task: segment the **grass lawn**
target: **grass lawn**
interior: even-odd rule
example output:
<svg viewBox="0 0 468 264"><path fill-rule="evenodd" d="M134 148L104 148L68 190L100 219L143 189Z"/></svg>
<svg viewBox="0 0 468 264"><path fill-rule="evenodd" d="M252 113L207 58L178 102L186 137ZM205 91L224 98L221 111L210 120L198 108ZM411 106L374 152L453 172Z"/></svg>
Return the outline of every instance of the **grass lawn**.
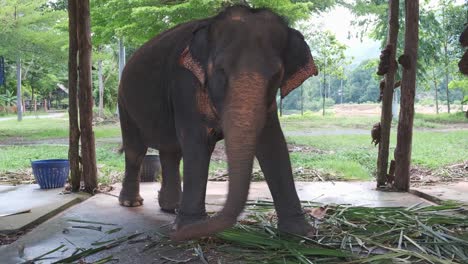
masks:
<svg viewBox="0 0 468 264"><path fill-rule="evenodd" d="M319 136L305 136L289 137L288 141L292 143L308 145L326 152L319 154L312 154L292 153L291 157L293 166L300 166L314 168L320 168L326 171L348 179L370 179L372 174L376 170L377 148L370 144L370 137L366 135L352 135L332 136L323 135ZM466 152L468 148L468 131L432 132L434 131L418 131L414 132L412 159L413 164L432 169L437 169L448 165L465 161L468 159ZM391 139L390 158L393 159L393 153L396 143L396 136L394 132Z"/></svg>
<svg viewBox="0 0 468 264"><path fill-rule="evenodd" d="M374 124L380 122L380 116L336 116L332 114L327 114L323 116L319 113L306 112L302 117L300 114L295 114L281 117L281 122L282 126L285 131L297 131L320 128L346 128L371 129ZM467 124L468 121L465 117L463 112L457 112L459 113L450 114L442 113L438 115L430 114L415 114L414 127L417 128L443 128L449 125ZM394 120L392 126L396 127L398 123Z"/></svg>
<svg viewBox="0 0 468 264"><path fill-rule="evenodd" d="M366 135L353 135L335 136L322 135L318 136L297 136L288 138L289 143L312 146L316 150L308 153L294 152L290 154L293 168L317 169L321 174L329 175L333 178L337 178L349 180L367 180L372 179L372 175L376 168L377 148L370 144L370 138ZM414 133L413 154L413 164L432 169L436 169L468 159L466 152L468 148L468 131L435 132L427 131ZM30 160L54 158L67 158L67 146L41 145L34 146L16 146L0 147L0 172L13 171L30 167ZM118 144L104 143L96 147L98 165L101 176L100 182L108 182L114 177L120 177L124 169L124 160L122 155L117 154ZM226 169L226 163L223 161L211 162L210 170L212 174L218 171ZM392 136L391 156L395 145L395 136Z"/></svg>
<svg viewBox="0 0 468 264"><path fill-rule="evenodd" d="M313 151L299 152L291 152L291 159L293 168L314 169L322 175L327 175L331 178L354 180L370 180L376 168L377 150L371 143L370 135L309 135L305 136L288 136L288 143L311 146ZM468 130L433 131L425 129L415 131L414 135L412 161L416 165L431 169L438 169L448 165L468 160L466 152L468 148ZM32 140L68 137L68 120L64 118L52 118L48 119L27 119L19 123L14 120L0 121L0 142L5 145L12 140ZM308 113L304 116L292 115L281 118L282 126L285 131L313 131L318 129L337 128L341 127L347 129L354 128L369 129L375 122L376 117L336 117L329 115L323 117L314 113ZM0 147L0 173L7 171L14 171L30 167L30 160L54 158L67 158L67 146L53 145L33 145L31 146L6 146ZM111 178L120 177L124 169L124 161L123 156L117 154L115 150L119 144L111 143L100 143L96 146L98 167L101 177L100 182L110 181ZM466 121L461 113L457 114L423 115L417 113L415 121L419 128L427 128L434 124L439 128L446 128ZM120 129L118 124L96 125L95 130L96 138L107 138L120 137ZM213 175L227 169L226 161L211 162L210 173ZM396 134L394 130L392 134L390 154L392 159L396 140Z"/></svg>
<svg viewBox="0 0 468 264"><path fill-rule="evenodd" d="M7 143L9 139L34 140L56 138L67 138L69 129L68 119L62 118L51 118L47 119L26 119L21 122L17 122L16 120L0 121L0 141ZM118 124L107 124L105 125L99 125L94 127L94 130L96 138L115 137L120 137L120 128Z"/></svg>

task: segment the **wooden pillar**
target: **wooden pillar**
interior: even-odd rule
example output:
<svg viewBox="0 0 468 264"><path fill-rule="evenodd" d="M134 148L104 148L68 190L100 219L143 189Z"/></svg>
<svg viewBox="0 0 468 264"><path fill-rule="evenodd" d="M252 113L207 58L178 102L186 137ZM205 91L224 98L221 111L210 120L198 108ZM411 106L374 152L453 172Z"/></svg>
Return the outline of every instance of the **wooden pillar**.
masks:
<svg viewBox="0 0 468 264"><path fill-rule="evenodd" d="M93 193L97 187L97 174L94 133L92 128L93 110L92 84L91 65L91 54L92 50L90 28L90 13L89 0L77 0L77 28L79 71L78 77L79 81L78 97L79 99L79 114L81 137L82 176L84 183L85 192Z"/></svg>
<svg viewBox="0 0 468 264"><path fill-rule="evenodd" d="M68 110L69 114L69 150L68 154L70 165L71 181L72 191L75 192L79 191L81 178L79 159L79 141L80 135L78 119L77 85L78 77L77 55L78 51L77 34L77 8L75 0L69 0L68 3L69 27L69 51L68 72L69 106Z"/></svg>
<svg viewBox="0 0 468 264"><path fill-rule="evenodd" d="M388 162L390 138L390 134L392 118L392 104L395 79L395 75L397 68L395 61L399 26L398 17L399 19L399 0L389 0L389 10L388 21L389 25L386 50L389 52L388 57L388 69L385 75L385 86L383 91L382 106L381 119L380 123L381 131L378 156L377 169L377 187L384 186L386 183L388 166Z"/></svg>
<svg viewBox="0 0 468 264"><path fill-rule="evenodd" d="M395 151L396 170L395 171L395 188L400 191L408 191L410 183L410 170L412 143L414 111L414 102L416 82L417 57L418 45L419 0L405 0L405 45L404 54L398 59L403 68L401 91L401 104L397 138L397 145Z"/></svg>

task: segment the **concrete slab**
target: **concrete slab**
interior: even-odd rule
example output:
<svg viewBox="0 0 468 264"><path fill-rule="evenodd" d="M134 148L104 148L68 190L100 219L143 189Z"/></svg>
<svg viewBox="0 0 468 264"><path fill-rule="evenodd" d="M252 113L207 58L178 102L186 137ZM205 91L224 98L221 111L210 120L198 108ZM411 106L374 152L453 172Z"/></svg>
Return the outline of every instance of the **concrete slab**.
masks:
<svg viewBox="0 0 468 264"><path fill-rule="evenodd" d="M30 213L21 214L10 216L0 217L0 233L10 233L25 229L31 226L39 224L67 208L89 197L87 194L71 194L61 195L60 193L63 189L59 188L46 190L40 189L38 185L34 184L32 185L5 186L0 189L0 215L30 210Z"/></svg>
<svg viewBox="0 0 468 264"><path fill-rule="evenodd" d="M448 201L452 200L460 202L464 204L464 208L468 211L468 182L457 182L459 183L445 184L438 184L430 186L423 186L412 188L412 192L417 195L434 202L439 203L444 201Z"/></svg>
<svg viewBox="0 0 468 264"><path fill-rule="evenodd" d="M5 264L22 262L45 253L63 244L66 252L58 251L50 256L55 258L42 261L42 263L49 263L68 256L74 251L76 247L91 248L91 243L142 232L154 238L158 237L158 232L167 230L174 219L174 215L160 212L157 201L157 192L160 187L159 183L141 183L141 194L145 201L144 206L135 208L119 207L117 197L112 195L118 194L119 187L109 195L99 194L71 208L42 224L12 244L0 248L0 258ZM301 199L327 203L343 203L356 205L379 206L409 206L426 200L410 194L379 192L375 190L375 183L357 182L339 182L333 183L325 182L304 183L298 182L297 187ZM194 257L193 249L164 246L159 246L142 253L145 243L138 244L124 244L86 258L86 262L92 262L111 255L119 260L119 263L161 263L165 261L162 257L180 260L194 259L186 263L203 263ZM218 210L223 203L227 192L227 182L209 182L207 193L207 210ZM251 185L249 199L272 199L265 182L256 182ZM79 224L68 221L74 219L110 223L116 226L108 226L102 225L103 232L91 230L71 228ZM206 254L209 263L217 263L217 259L223 257ZM121 226L122 230L113 234L105 234L105 231ZM222 263L234 263L225 259ZM21 258L19 252L23 253Z"/></svg>
<svg viewBox="0 0 468 264"><path fill-rule="evenodd" d="M8 192L10 191L18 188L18 186L4 185L0 185L0 194L3 193Z"/></svg>

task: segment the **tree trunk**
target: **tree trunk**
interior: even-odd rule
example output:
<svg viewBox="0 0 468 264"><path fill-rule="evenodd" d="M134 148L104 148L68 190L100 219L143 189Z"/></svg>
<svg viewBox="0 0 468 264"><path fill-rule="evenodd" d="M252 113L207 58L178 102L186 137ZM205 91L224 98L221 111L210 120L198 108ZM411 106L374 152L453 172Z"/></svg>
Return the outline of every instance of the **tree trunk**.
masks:
<svg viewBox="0 0 468 264"><path fill-rule="evenodd" d="M447 102L447 110L450 115L450 101L448 83L449 75L448 66L449 68L448 49L448 39L447 33L446 33L443 45L444 47L444 65L445 81L444 85L446 90ZM447 27L447 21L445 11L445 3L444 3L442 11L444 29L448 28Z"/></svg>
<svg viewBox="0 0 468 264"><path fill-rule="evenodd" d="M118 60L119 66L119 81L121 80L121 76L126 62L126 52L124 44L124 42L123 38L121 38L118 40L119 48L119 62Z"/></svg>
<svg viewBox="0 0 468 264"><path fill-rule="evenodd" d="M103 101L104 87L102 69L102 59L98 60L98 74L99 92L99 117L102 117L103 115Z"/></svg>
<svg viewBox="0 0 468 264"><path fill-rule="evenodd" d="M69 150L68 154L70 165L72 192L78 192L80 189L81 176L79 158L79 143L80 135L78 119L77 83L78 79L78 74L77 55L78 51L77 34L77 9L76 0L68 0L69 26L69 50L68 73L68 84L69 110L68 108L69 116Z"/></svg>
<svg viewBox="0 0 468 264"><path fill-rule="evenodd" d="M48 102L46 97L43 101L43 105L44 103L43 107L45 112L48 112Z"/></svg>
<svg viewBox="0 0 468 264"><path fill-rule="evenodd" d="M280 97L280 117L282 117L283 111L283 98Z"/></svg>
<svg viewBox="0 0 468 264"><path fill-rule="evenodd" d="M388 166L389 146L390 142L390 136L392 117L392 104L395 79L395 75L397 68L395 61L399 26L398 18L399 16L399 0L389 0L389 16L388 20L389 28L387 39L387 47L390 47L389 66L388 72L385 75L385 85L383 93L381 119L380 123L381 127L381 133L378 156L377 169L377 187L384 186L386 182Z"/></svg>
<svg viewBox="0 0 468 264"><path fill-rule="evenodd" d="M35 90L33 86L31 86L31 103L33 104L32 107L32 111L36 112L35 97L35 93L34 89Z"/></svg>
<svg viewBox="0 0 468 264"><path fill-rule="evenodd" d="M436 114L439 114L438 96L438 92L437 81L435 71L435 69L433 69L433 76L434 80L433 78L435 93L435 98L436 110Z"/></svg>
<svg viewBox="0 0 468 264"><path fill-rule="evenodd" d="M324 71L323 76L323 81L322 98L322 116L325 116L325 103L326 93L325 95L326 91L326 75Z"/></svg>
<svg viewBox="0 0 468 264"><path fill-rule="evenodd" d="M77 0L77 33L79 56L78 55L79 65L79 75L78 73L79 83L78 95L79 101L79 114L81 137L82 175L84 182L84 190L93 194L97 187L97 173L95 147L95 140L92 125L93 114L92 110L93 106L92 87L91 64L91 54L92 48L90 30L90 17L89 0Z"/></svg>
<svg viewBox="0 0 468 264"><path fill-rule="evenodd" d="M341 78L340 85L340 95L341 99L340 100L340 104L343 104L343 93L344 95L343 87L343 81Z"/></svg>
<svg viewBox="0 0 468 264"><path fill-rule="evenodd" d="M445 71L445 81L444 85L446 89L447 103L447 110L450 115L450 98L448 85L449 81L448 78L449 80L449 74L447 68ZM448 64L447 62L447 66L448 68ZM444 48L447 49L447 47Z"/></svg>
<svg viewBox="0 0 468 264"><path fill-rule="evenodd" d="M395 151L395 159L396 163L395 174L395 186L398 191L408 191L410 182L410 170L412 143L414 112L414 103L416 84L417 55L418 51L418 41L419 1L407 0L405 2L405 46L404 55L409 63L403 64L403 69L401 87L402 94L401 99L401 107L397 137L397 143Z"/></svg>
<svg viewBox="0 0 468 264"><path fill-rule="evenodd" d="M304 101L303 96L304 90L303 92L304 88L304 85L301 85L301 115L302 117L304 113L303 109Z"/></svg>
<svg viewBox="0 0 468 264"><path fill-rule="evenodd" d="M118 42L119 44L119 81L120 83L122 73L126 62L126 53L125 49L124 42L123 38L120 38ZM118 110L118 103L117 101L116 113L117 117L119 115Z"/></svg>
<svg viewBox="0 0 468 264"><path fill-rule="evenodd" d="M22 121L22 114L23 110L22 103L22 96L21 72L21 60L18 55L16 68L17 78L17 104L16 102L17 110L17 119L18 121Z"/></svg>

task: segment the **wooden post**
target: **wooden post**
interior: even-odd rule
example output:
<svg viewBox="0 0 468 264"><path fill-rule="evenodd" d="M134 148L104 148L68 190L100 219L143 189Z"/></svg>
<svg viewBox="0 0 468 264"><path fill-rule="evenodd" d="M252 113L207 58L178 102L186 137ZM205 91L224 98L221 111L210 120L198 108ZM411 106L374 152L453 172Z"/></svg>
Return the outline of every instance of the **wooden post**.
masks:
<svg viewBox="0 0 468 264"><path fill-rule="evenodd" d="M69 27L69 56L68 67L69 110L68 108L69 116L69 150L68 154L70 166L72 192L79 192L81 177L79 159L79 141L80 135L78 119L77 82L78 77L77 57L78 50L77 35L77 8L75 0L69 0L68 3Z"/></svg>
<svg viewBox="0 0 468 264"><path fill-rule="evenodd" d="M92 50L90 28L90 17L89 0L77 0L77 35L79 51L79 75L78 73L79 83L78 97L79 99L79 115L81 136L82 175L84 182L84 190L93 194L97 187L97 174L94 133L92 128L93 110L92 84L91 67L91 54Z"/></svg>
<svg viewBox="0 0 468 264"><path fill-rule="evenodd" d="M378 156L377 169L377 187L385 186L387 177L388 162L390 138L390 134L392 118L392 104L396 69L397 71L397 66L395 62L399 25L398 19L399 17L399 0L389 0L389 11L388 20L389 26L387 40L387 45L386 49L390 49L388 70L385 75L385 86L383 91L382 108L380 125L381 127L381 131Z"/></svg>
<svg viewBox="0 0 468 264"><path fill-rule="evenodd" d="M410 182L410 167L412 144L413 125L414 113L414 102L416 82L417 57L418 45L419 0L405 0L405 45L404 54L399 59L400 64L402 64L403 68L401 91L401 106L397 137L397 145L395 151L396 170L395 171L395 188L400 191L408 191Z"/></svg>

